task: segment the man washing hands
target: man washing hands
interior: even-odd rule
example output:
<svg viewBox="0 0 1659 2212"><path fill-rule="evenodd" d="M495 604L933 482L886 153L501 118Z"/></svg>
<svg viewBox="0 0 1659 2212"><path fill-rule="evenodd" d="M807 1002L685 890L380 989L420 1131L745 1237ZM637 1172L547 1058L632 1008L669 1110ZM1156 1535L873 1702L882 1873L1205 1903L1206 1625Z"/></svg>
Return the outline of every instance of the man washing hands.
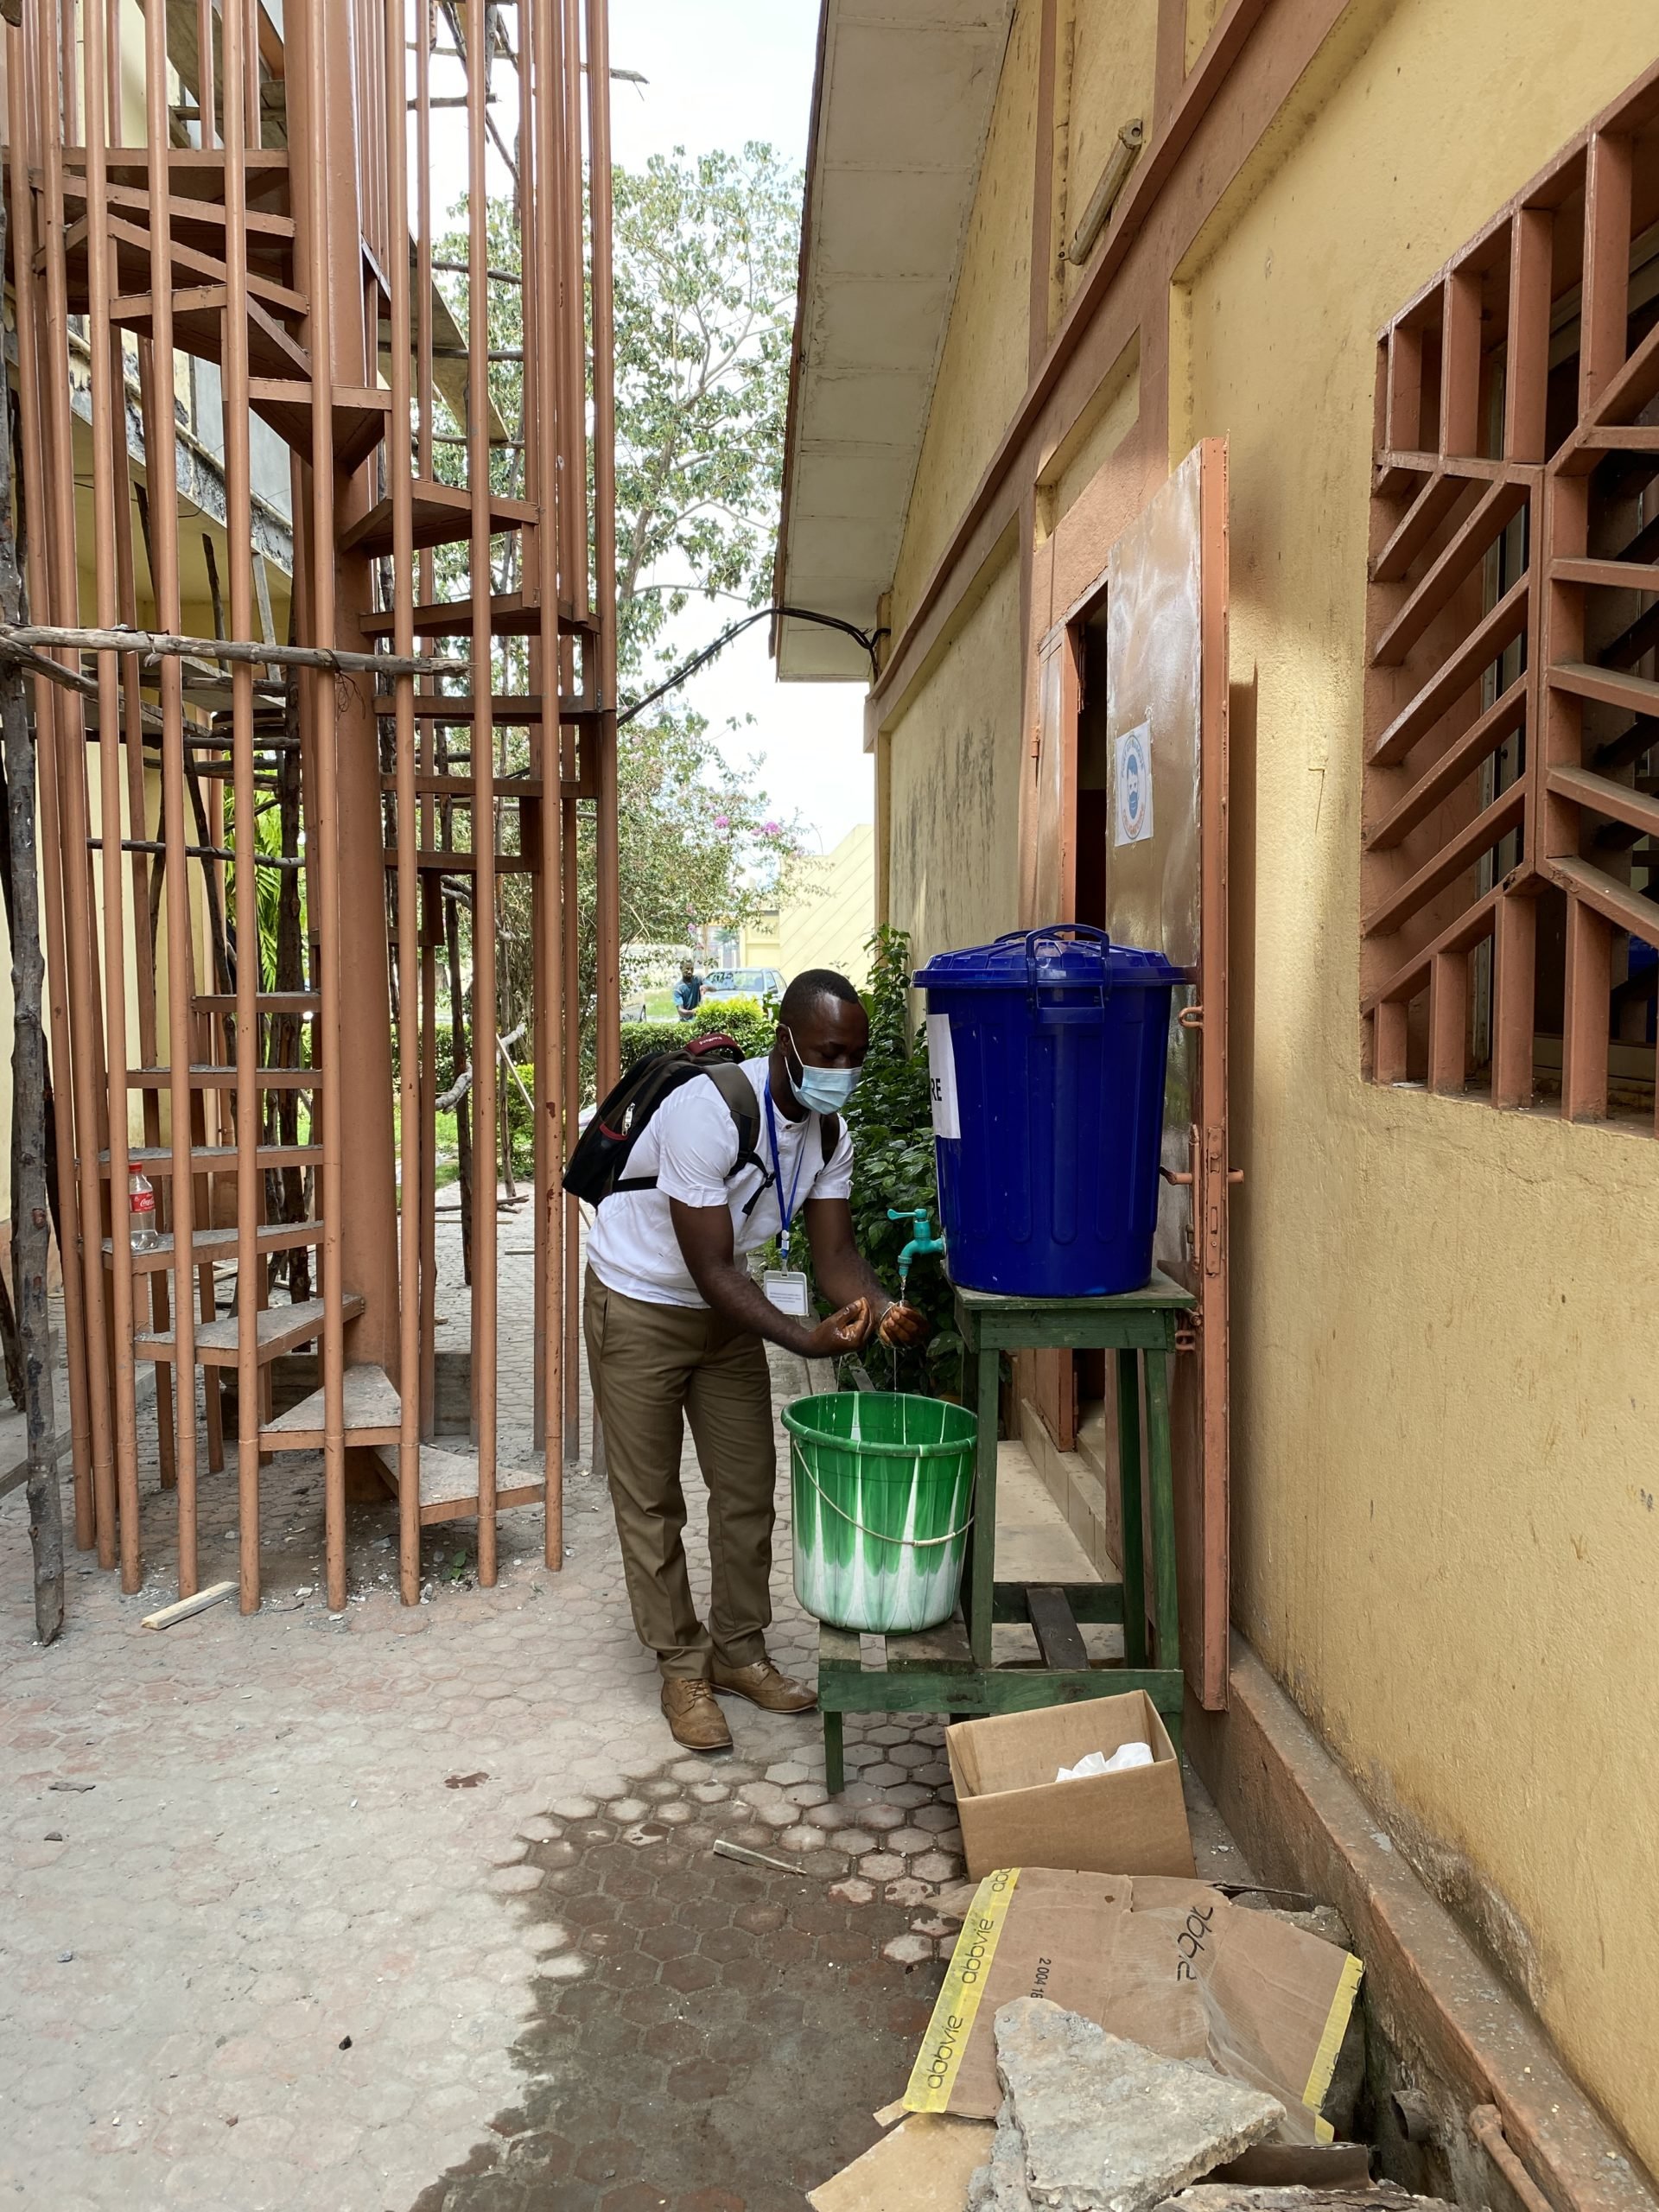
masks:
<svg viewBox="0 0 1659 2212"><path fill-rule="evenodd" d="M758 1109L758 1141L747 1157L735 1113L713 1080L690 1079L664 1099L628 1156L626 1175L600 1205L588 1245L584 1329L631 1607L638 1635L659 1657L664 1713L677 1742L696 1751L725 1751L733 1740L715 1692L740 1695L771 1712L806 1713L817 1701L812 1689L784 1675L766 1656L777 1471L766 1338L807 1358L835 1358L868 1344L916 1344L928 1334L923 1313L889 1297L856 1247L849 1202L854 1148L840 1114L857 1084L868 1046L868 1021L853 984L830 969L800 975L785 991L770 1054L741 1064ZM683 1418L688 1417L708 1493L713 1591L706 1626L692 1605L682 1537L686 1510L679 1473ZM791 1245L804 1228L818 1284L838 1310L814 1323L804 1275L790 1267ZM781 1266L756 1283L744 1256L777 1238Z"/></svg>

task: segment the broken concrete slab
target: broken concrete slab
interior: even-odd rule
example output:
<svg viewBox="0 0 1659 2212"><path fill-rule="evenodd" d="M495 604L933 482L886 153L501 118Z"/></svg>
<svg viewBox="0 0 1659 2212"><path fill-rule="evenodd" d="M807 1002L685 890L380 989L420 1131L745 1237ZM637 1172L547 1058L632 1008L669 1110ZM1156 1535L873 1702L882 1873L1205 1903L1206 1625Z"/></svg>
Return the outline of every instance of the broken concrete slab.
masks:
<svg viewBox="0 0 1659 2212"><path fill-rule="evenodd" d="M999 2118L988 2162L977 2169L969 2181L966 2212L1030 2212L1031 2198L1026 2185L1023 2145L1010 2103L1005 2101Z"/></svg>
<svg viewBox="0 0 1659 2212"><path fill-rule="evenodd" d="M991 2167L992 2189L1002 2182L997 2212L1145 2212L1268 2135L1285 2116L1277 2100L1216 2074L1206 2065L1162 2057L1045 1999L1026 1998L1002 2006L995 2018L997 2071L1007 2097ZM1021 2170L1016 2195L1007 2172L1014 2146L1015 2137Z"/></svg>

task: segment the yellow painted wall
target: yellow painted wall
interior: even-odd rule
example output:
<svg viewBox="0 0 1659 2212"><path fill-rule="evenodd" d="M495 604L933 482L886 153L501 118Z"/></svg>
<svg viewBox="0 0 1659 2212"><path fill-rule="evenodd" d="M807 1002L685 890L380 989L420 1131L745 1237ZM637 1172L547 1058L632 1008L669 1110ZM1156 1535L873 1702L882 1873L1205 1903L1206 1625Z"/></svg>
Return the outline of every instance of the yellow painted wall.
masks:
<svg viewBox="0 0 1659 2212"><path fill-rule="evenodd" d="M1159 0L1121 0L1109 10L1077 0L1071 30L1071 67L1066 94L1066 124L1058 152L1065 171L1060 201L1065 214L1057 248L1068 247L1116 145L1121 127L1137 117L1143 121L1148 144L1152 135ZM1062 273L1063 295L1067 302L1087 276L1088 262L1079 266L1065 261Z"/></svg>
<svg viewBox="0 0 1659 2212"><path fill-rule="evenodd" d="M1185 49L1186 67L1190 70L1209 39L1225 10L1225 0L1186 0Z"/></svg>
<svg viewBox="0 0 1659 2212"><path fill-rule="evenodd" d="M1655 60L1659 29L1646 0L1529 10L1497 0L1407 0L1366 10L1198 244L1177 304L1172 459L1206 432L1231 439L1232 653L1236 717L1236 1158L1247 1169L1234 1245L1235 1616L1245 1634L1381 1805L1424 1872L1476 1923L1530 1994L1575 2071L1659 2169L1659 1528L1655 1435L1659 1419L1659 1157L1650 1140L1361 1083L1357 1012L1360 754L1368 475L1376 328L1590 117Z"/></svg>
<svg viewBox="0 0 1659 2212"><path fill-rule="evenodd" d="M782 908L779 916L779 964L788 978L816 967L827 967L845 976L861 988L868 982L868 957L865 945L874 927L874 831L868 823L855 826L828 855L807 863L801 888Z"/></svg>
<svg viewBox="0 0 1659 2212"><path fill-rule="evenodd" d="M1019 562L1008 556L939 661L930 681L890 734L891 837L887 916L894 926L911 931L916 964L938 950L983 942L1016 925L1021 700Z"/></svg>
<svg viewBox="0 0 1659 2212"><path fill-rule="evenodd" d="M1579 2076L1658 2170L1659 1926L1659 1488L1653 1439L1659 1421L1659 1157L1650 1140L1361 1083L1357 1006L1360 744L1369 460L1376 328L1593 114L1656 59L1659 31L1646 0L1518 11L1500 0L1367 0L1350 10L1184 267L1172 301L1170 461L1208 433L1230 435L1235 722L1235 1157L1246 1169L1234 1242L1235 1618L1384 1813L1415 1864L1526 1989ZM1020 692L1018 563L1014 557L914 690L890 735L890 915L929 951L990 937L1015 921ZM975 235L1004 239L966 264L893 594L899 627L1009 410L1029 289L1002 195L1015 173L988 162ZM1134 419L1132 377L1056 469L1047 524L1070 504L1076 461ZM997 120L1006 136L1032 96L1023 9ZM1193 0L1188 31L1200 44L1217 10Z"/></svg>
<svg viewBox="0 0 1659 2212"><path fill-rule="evenodd" d="M940 359L933 405L918 467L893 588L890 624L898 636L1026 388L1029 346L1029 278L1040 0L1019 0L963 253L955 304Z"/></svg>

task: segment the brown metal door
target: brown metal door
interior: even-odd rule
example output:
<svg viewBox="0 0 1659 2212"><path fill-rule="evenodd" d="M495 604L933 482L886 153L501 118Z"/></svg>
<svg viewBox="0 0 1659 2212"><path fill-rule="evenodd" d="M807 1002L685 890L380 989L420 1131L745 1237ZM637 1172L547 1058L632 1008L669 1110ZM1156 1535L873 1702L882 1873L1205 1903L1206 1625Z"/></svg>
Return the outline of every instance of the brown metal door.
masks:
<svg viewBox="0 0 1659 2212"><path fill-rule="evenodd" d="M1225 440L1214 439L1197 446L1110 550L1107 573L1108 625L1106 918L1113 940L1160 950L1191 978L1175 995L1170 1039L1156 1258L1160 1268L1198 1294L1198 1306L1172 1377L1182 1662L1195 1696L1210 1710L1226 1705L1229 1563L1227 1003L1227 527Z"/></svg>
<svg viewBox="0 0 1659 2212"><path fill-rule="evenodd" d="M1045 638L1039 651L1036 718L1031 748L1029 808L1033 833L1024 840L1020 910L1021 926L1029 929L1076 918L1077 773L1079 686L1077 642L1068 624L1061 623ZM1077 1440L1077 1390L1074 1357L1070 1351L1048 1350L1019 1356L1019 1395L1035 1409L1059 1451L1072 1451Z"/></svg>

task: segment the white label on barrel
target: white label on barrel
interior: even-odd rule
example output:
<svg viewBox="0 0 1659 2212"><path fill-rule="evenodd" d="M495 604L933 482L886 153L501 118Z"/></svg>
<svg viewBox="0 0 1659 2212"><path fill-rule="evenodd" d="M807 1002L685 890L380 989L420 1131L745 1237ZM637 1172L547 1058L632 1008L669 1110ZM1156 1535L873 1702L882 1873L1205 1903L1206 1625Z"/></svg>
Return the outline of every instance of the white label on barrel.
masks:
<svg viewBox="0 0 1659 2212"><path fill-rule="evenodd" d="M1114 844L1120 847L1152 839L1154 824L1149 723L1143 722L1116 737L1115 763L1116 796Z"/></svg>
<svg viewBox="0 0 1659 2212"><path fill-rule="evenodd" d="M926 1018L932 1125L936 1137L951 1140L961 1138L954 1054L948 1015L930 1013Z"/></svg>

